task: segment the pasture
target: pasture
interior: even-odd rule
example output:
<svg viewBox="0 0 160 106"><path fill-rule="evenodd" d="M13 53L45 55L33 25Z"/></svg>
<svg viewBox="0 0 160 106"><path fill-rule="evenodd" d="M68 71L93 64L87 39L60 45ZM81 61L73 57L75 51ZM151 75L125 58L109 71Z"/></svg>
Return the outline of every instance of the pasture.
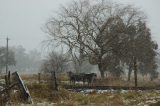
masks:
<svg viewBox="0 0 160 106"><path fill-rule="evenodd" d="M21 75L30 92L31 95L34 102L33 104L29 105L27 105L23 104L23 103L18 95L18 93L12 97L11 106L145 106L143 105L150 106L159 106L160 96L160 90L153 90L155 89L149 90L125 90L121 89L117 90L109 89L104 90L86 89L82 89L78 91L76 90L68 90L63 87L63 85L68 84L70 84L69 79L66 74L63 74L58 77L58 91L51 89L50 84L50 79L49 75L41 75L41 80L39 83L38 79L38 75L34 74L36 75ZM102 85L109 85L115 86L113 85L122 86L131 86L135 84L132 80L128 85L128 82L122 79L118 78L111 78L109 79L97 79L97 80L93 85L89 85L89 86ZM158 84L158 80L154 81L149 81L148 83L147 79L145 83L145 81L140 85L145 87L148 86L156 87L160 84ZM73 86L83 86L83 83L77 83ZM85 85L88 86L87 82ZM139 83L141 83L142 79Z"/></svg>

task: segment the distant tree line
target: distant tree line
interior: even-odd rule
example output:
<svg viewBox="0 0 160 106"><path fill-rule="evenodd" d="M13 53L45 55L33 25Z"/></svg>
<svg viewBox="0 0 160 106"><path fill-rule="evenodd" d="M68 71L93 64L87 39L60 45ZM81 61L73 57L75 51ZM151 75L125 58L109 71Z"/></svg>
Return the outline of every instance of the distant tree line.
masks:
<svg viewBox="0 0 160 106"><path fill-rule="evenodd" d="M36 50L32 50L28 52L21 46L16 46L18 47L9 47L9 52L8 61L9 59L8 63L9 69L10 71L14 71L30 73L37 73L39 71L42 60L41 57L41 53L40 53ZM0 71L2 74L2 71L5 72L6 62L6 48L4 47L0 47Z"/></svg>
<svg viewBox="0 0 160 106"><path fill-rule="evenodd" d="M16 66L11 68L16 71L22 72L25 73L23 72L30 73L37 73L39 71L41 63L42 63L41 53L40 52L36 50L32 50L28 51L22 46L16 46L18 47L13 47L11 48L15 53Z"/></svg>
<svg viewBox="0 0 160 106"><path fill-rule="evenodd" d="M1 45L0 50L0 73L5 72L7 71L4 71L7 63L6 58L7 60L7 56L6 53L7 55L7 51L6 47L2 47ZM10 49L8 51L8 66L15 66L16 65L15 56L14 52Z"/></svg>

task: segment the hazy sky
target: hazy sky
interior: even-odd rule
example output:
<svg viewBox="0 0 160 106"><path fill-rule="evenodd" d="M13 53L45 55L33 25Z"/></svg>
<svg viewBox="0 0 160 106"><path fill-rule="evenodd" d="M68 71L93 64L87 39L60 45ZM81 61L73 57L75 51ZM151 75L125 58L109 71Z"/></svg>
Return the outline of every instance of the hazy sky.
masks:
<svg viewBox="0 0 160 106"><path fill-rule="evenodd" d="M21 45L28 50L34 49L36 48L40 50L41 46L41 42L46 38L46 34L42 32L41 28L48 18L53 15L55 11L58 11L60 3L61 4L65 4L72 0L0 0L0 46L2 45L6 45L6 40L2 38L10 37L9 46L14 46ZM113 1L118 1L122 3L126 3L133 4L139 7L140 8L147 14L148 18L148 22L152 31L153 37L153 39L157 41L160 46L160 26L159 28L160 16L159 12L160 10L160 0L115 0Z"/></svg>

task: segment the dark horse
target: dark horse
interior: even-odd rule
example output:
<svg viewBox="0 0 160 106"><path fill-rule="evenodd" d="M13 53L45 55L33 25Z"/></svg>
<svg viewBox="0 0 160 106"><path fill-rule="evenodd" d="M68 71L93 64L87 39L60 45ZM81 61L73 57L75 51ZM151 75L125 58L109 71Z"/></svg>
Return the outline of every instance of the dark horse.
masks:
<svg viewBox="0 0 160 106"><path fill-rule="evenodd" d="M97 77L96 73L91 73L87 74L83 73L80 73L76 74L78 73L68 72L68 75L70 79L70 83L72 83L73 81L74 85L76 81L82 81L84 85L86 81L88 84L88 85L93 83L93 82Z"/></svg>
<svg viewBox="0 0 160 106"><path fill-rule="evenodd" d="M90 74L85 74L84 77L84 81L87 81L88 83L88 85L93 83L96 79L97 77L96 73L88 73Z"/></svg>
<svg viewBox="0 0 160 106"><path fill-rule="evenodd" d="M69 80L70 78L70 83L74 83L74 85L76 81L83 81L84 84L84 75L86 74L82 73L79 73L79 74L71 72L68 72Z"/></svg>

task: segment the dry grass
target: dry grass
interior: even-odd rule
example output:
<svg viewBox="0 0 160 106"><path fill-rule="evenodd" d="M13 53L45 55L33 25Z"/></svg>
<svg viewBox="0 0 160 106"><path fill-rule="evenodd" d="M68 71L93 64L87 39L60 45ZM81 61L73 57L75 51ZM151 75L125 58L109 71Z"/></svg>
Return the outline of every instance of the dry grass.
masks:
<svg viewBox="0 0 160 106"><path fill-rule="evenodd" d="M66 90L61 88L59 91L55 91L51 90L46 86L48 85L35 85L37 84L30 86L29 87L34 103L35 104L31 106L137 106L139 103L144 102L145 104L145 101L152 100L151 98L155 97L160 96L160 93L159 93L152 91L146 92L142 92L130 91L126 93L117 92L113 93L110 93L98 94L94 92L94 93L87 94L72 92ZM18 102L14 102L14 105L10 105L13 106L20 106L20 103ZM152 105L150 106L159 106L152 103L151 103ZM40 103L43 103L43 105L40 105ZM54 105L50 105L53 103L54 103ZM28 104L27 106L29 106Z"/></svg>
<svg viewBox="0 0 160 106"><path fill-rule="evenodd" d="M129 83L126 79L128 78L123 78L107 77L109 78L102 79L98 78L94 85L99 85L114 86L134 86L134 79L135 78L131 77L131 81ZM160 79L157 79L153 81L149 81L151 80L147 77L143 77L139 75L138 78L138 86L160 86L159 81L160 83ZM26 75L21 75L22 79L28 83L29 82L34 83L32 82L37 83L38 83L38 74L24 74ZM63 84L63 82L69 82L69 79L66 73L63 73L59 75L58 74L57 78L60 83ZM41 80L42 84L43 82L45 83L51 79L51 78L50 74L41 74Z"/></svg>
<svg viewBox="0 0 160 106"><path fill-rule="evenodd" d="M22 75L22 79L28 82L27 85L28 88L35 104L32 106L39 106L38 102L39 103L44 103L44 102L48 103L40 106L47 106L49 104L54 103L54 105L53 104L49 106L130 106L136 105L135 106L142 102L144 102L151 99L149 98L151 98L160 96L160 92L150 91L142 92L130 91L126 93L117 92L113 93L109 93L99 94L95 92L88 94L78 93L65 90L67 89L59 88L59 91L55 91L51 89L50 84L45 82L43 83L37 83L38 81L38 75ZM108 85L115 86L134 86L134 82L133 80L130 82L125 81L120 78L108 78L104 79L98 79L95 84L98 85L105 85L110 86ZM19 92L17 92L12 98L12 105L10 106L21 106ZM155 82L146 81L148 82L143 82L143 80L140 80L138 83L139 85L144 86L153 86L158 85L158 82L154 81ZM61 81L67 81L68 79L65 74L59 77ZM44 76L43 75L42 80L47 80L50 78L45 76ZM153 106L157 106L154 104L150 105Z"/></svg>
<svg viewBox="0 0 160 106"><path fill-rule="evenodd" d="M28 86L29 89L34 102L36 103L43 102L54 103L52 102L56 103L55 106L83 106L88 106L92 104L92 106L101 106L105 104L105 105L109 105L110 104L114 105L119 104L116 106L123 106L123 101L122 101L120 96L119 98L116 94L115 96L117 96L113 98L108 98L113 95L111 94L97 94L94 92L90 94L85 94L73 92L68 91L62 88L59 89L59 91L55 91L51 90L49 85L47 84L43 84L31 83L33 84L29 85ZM119 105L120 104L122 105Z"/></svg>

